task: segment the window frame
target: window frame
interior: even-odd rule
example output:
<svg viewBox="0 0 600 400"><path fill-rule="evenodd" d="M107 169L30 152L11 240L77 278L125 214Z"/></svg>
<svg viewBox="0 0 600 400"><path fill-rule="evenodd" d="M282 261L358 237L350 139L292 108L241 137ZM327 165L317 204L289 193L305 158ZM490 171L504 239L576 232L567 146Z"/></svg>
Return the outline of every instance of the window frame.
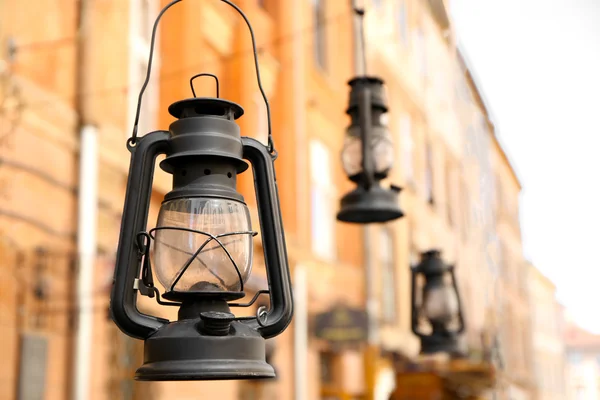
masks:
<svg viewBox="0 0 600 400"><path fill-rule="evenodd" d="M454 195L456 186L455 181L454 162L447 156L446 165L446 177L445 181L446 195L446 214L448 225L451 229L454 229L456 225L456 220L454 212L455 211L454 206L455 202Z"/></svg>
<svg viewBox="0 0 600 400"><path fill-rule="evenodd" d="M463 241L468 241L470 231L472 226L471 209L471 200L470 191L466 181L464 178L460 178L461 198L461 228Z"/></svg>
<svg viewBox="0 0 600 400"><path fill-rule="evenodd" d="M414 31L413 43L415 56L416 67L419 74L423 79L427 78L428 74L428 68L427 61L428 63L427 46L427 39L423 28L419 26Z"/></svg>
<svg viewBox="0 0 600 400"><path fill-rule="evenodd" d="M255 138L265 145L267 145L268 139L268 119L266 107L264 100L260 91L256 91L253 96L253 100L256 116L256 132L254 136Z"/></svg>
<svg viewBox="0 0 600 400"><path fill-rule="evenodd" d="M570 364L576 366L582 363L583 359L581 352L569 352L567 355L567 360L569 363ZM576 359L576 360L574 359L575 357Z"/></svg>
<svg viewBox="0 0 600 400"><path fill-rule="evenodd" d="M331 159L332 151L325 142L319 139L314 138L309 140L310 189L311 219L311 251L318 257L328 261L333 261L337 259L336 227L336 214L335 209L337 201L337 188L334 181L333 171ZM324 208L326 216L316 211L315 206L316 202ZM326 228L322 225L317 229L316 221L322 224L327 224ZM323 235L322 232L330 230ZM319 150L313 150L319 147Z"/></svg>
<svg viewBox="0 0 600 400"><path fill-rule="evenodd" d="M147 72L151 43L152 29L155 18L159 11L160 0L129 0L130 11L129 16L129 30L128 39L129 51L128 61L129 65L128 76L128 90L129 126L133 127L139 94L146 77L140 70L144 67ZM144 93L140 110L140 119L138 123L138 134L143 135L156 129L159 100L159 83L158 74L160 70L160 39L157 31L152 64L153 68L148 85ZM147 14L144 19L142 12L142 1L148 4ZM150 29L145 38L140 28L145 25ZM126 136L130 137L130 130L126 129Z"/></svg>
<svg viewBox="0 0 600 400"><path fill-rule="evenodd" d="M327 52L328 48L327 23L326 24L327 16L327 0L312 0L313 27L312 31L313 37L313 55L314 61L318 68L324 71L328 71L328 56Z"/></svg>
<svg viewBox="0 0 600 400"><path fill-rule="evenodd" d="M434 165L433 148L432 144L430 140L426 139L425 144L425 161L424 182L424 186L426 199L428 203L433 206L436 203L435 198L435 178Z"/></svg>
<svg viewBox="0 0 600 400"><path fill-rule="evenodd" d="M399 118L400 149L403 173L405 179L407 183L414 184L415 179L414 156L415 142L413 134L413 123L411 115L408 113L404 113Z"/></svg>
<svg viewBox="0 0 600 400"><path fill-rule="evenodd" d="M384 225L379 229L380 241L380 250L378 254L378 260L380 272L380 285L381 283L380 300L381 307L380 312L380 318L384 323L393 324L398 321L398 303L397 284L398 274L396 268L396 259L397 253L395 250L395 233L390 226ZM384 241L388 241L388 246L383 245ZM388 312L386 306L390 306L391 311ZM388 302L388 294L391 298ZM387 249L387 255L385 255Z"/></svg>
<svg viewBox="0 0 600 400"><path fill-rule="evenodd" d="M399 42L406 48L409 44L410 32L408 20L408 9L406 0L399 0L397 4L396 10L396 23L398 31Z"/></svg>

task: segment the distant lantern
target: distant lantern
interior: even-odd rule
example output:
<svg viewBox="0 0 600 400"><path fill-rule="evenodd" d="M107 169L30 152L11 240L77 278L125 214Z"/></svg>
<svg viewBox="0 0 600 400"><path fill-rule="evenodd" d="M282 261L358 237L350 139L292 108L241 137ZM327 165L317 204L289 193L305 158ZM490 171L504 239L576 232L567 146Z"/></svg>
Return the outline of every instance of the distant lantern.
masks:
<svg viewBox="0 0 600 400"><path fill-rule="evenodd" d="M443 262L439 251L431 250L422 254L420 264L411 268L412 282L412 330L421 340L421 353L428 354L443 352L455 355L461 355L459 339L465 328L464 319L456 280L454 272L454 267ZM422 318L426 319L432 331L428 334L422 331L419 323ZM418 288L417 276L421 274L424 278L424 284ZM421 292L420 297L421 301L417 302L417 291Z"/></svg>
<svg viewBox="0 0 600 400"><path fill-rule="evenodd" d="M276 155L272 142L269 106L261 84L256 61L258 84L266 104L269 128L269 145L265 146L257 140L241 136L236 120L243 114L242 106L218 97L218 78L212 74L199 74L190 81L194 97L173 103L168 110L175 119L167 131L156 131L137 138L140 104L132 137L128 142L131 159L111 300L111 315L121 330L128 335L145 341L144 364L135 372L137 380L201 380L271 378L275 376L274 368L265 361L270 350L266 340L282 333L292 320L292 292L274 166ZM245 160L250 161L254 171L255 185L269 290L259 291L248 304L232 302L245 296L244 287L251 273L253 254L253 236L250 214L243 197L236 189L236 177L249 167ZM146 231L155 160L161 154L166 156L159 166L173 177L173 189L165 195L155 228ZM159 304L179 307L177 322L140 313L136 305L137 293L156 299ZM217 84L217 97L196 98L193 90L193 79L203 75L214 77ZM261 294L270 294L270 307L261 306L253 317L237 317L231 311L231 307L250 307ZM242 14L250 30L256 60L256 49L254 35L248 19L238 7L227 0L222 0ZM167 9L181 0L174 0L162 10L155 23L152 38L153 47L158 22ZM155 277L164 289L163 300L154 282ZM151 72L151 61L147 73L147 82Z"/></svg>
<svg viewBox="0 0 600 400"><path fill-rule="evenodd" d="M393 185L386 188L381 185L381 181L387 177L394 160L394 147L387 123L388 118L387 113L388 109L385 97L383 82L380 78L372 77L357 77L348 82L351 88L349 106L346 112L351 118L351 124L347 129L342 155L342 165L349 179L357 185L355 189L343 196L337 219L344 222L359 223L385 222L397 219L403 216L398 203L398 195L401 189Z"/></svg>

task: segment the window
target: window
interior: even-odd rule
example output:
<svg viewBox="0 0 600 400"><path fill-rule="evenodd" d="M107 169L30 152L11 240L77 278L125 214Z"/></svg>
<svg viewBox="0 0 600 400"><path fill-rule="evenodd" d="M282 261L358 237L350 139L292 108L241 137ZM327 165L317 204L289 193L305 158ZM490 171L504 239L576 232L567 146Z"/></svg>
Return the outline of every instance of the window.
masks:
<svg viewBox="0 0 600 400"><path fill-rule="evenodd" d="M243 380L239 381L238 388L237 400L274 400L278 399L277 388L277 383L272 380L262 380ZM273 362L273 357L276 350L276 344L275 339L267 339L265 344L266 346L266 362L276 368ZM256 308L263 306L269 307L268 301L260 300L256 303Z"/></svg>
<svg viewBox="0 0 600 400"><path fill-rule="evenodd" d="M152 122L156 119L154 114L155 110L153 103L155 96L154 91L156 90L155 79L152 78L144 94L140 111L140 118L138 124L138 131L139 135L143 135L153 130L156 124ZM141 89L147 73L148 64L146 59L138 59L134 61L138 70L133 82L135 82L132 92L136 92Z"/></svg>
<svg viewBox="0 0 600 400"><path fill-rule="evenodd" d="M467 185L465 181L461 179L460 187L461 185L461 203L462 225L461 223L462 228L463 240L467 240L471 226L471 205L470 198Z"/></svg>
<svg viewBox="0 0 600 400"><path fill-rule="evenodd" d="M586 400L586 391L584 386L578 386L576 389L576 400Z"/></svg>
<svg viewBox="0 0 600 400"><path fill-rule="evenodd" d="M496 213L501 212L502 207L503 199L502 181L498 175L494 175L495 198L494 200L495 204L494 209L495 207Z"/></svg>
<svg viewBox="0 0 600 400"><path fill-rule="evenodd" d="M434 82L435 86L435 90L438 100L443 107L446 107L448 103L448 79L447 81L448 67L443 64L447 64L443 60L436 61L439 63L435 69L435 80Z"/></svg>
<svg viewBox="0 0 600 400"><path fill-rule="evenodd" d="M137 104L139 91L144 83L147 74L148 60L153 23L158 11L158 0L130 0L129 61L129 107L134 111ZM158 101L159 96L158 91L159 87L157 79L160 60L158 56L159 47L155 47L155 51L153 63L154 74L151 75L150 80L143 97L138 128L138 132L142 135L156 128ZM128 137L131 132L127 129L126 133ZM133 119L134 112L130 113Z"/></svg>
<svg viewBox="0 0 600 400"><path fill-rule="evenodd" d="M459 70L457 73L457 79L455 85L455 94L456 98L460 100L461 102L469 104L471 101L471 95L464 78L465 73Z"/></svg>
<svg viewBox="0 0 600 400"><path fill-rule="evenodd" d="M572 353L568 353L568 360L570 364L576 365L582 362L582 357L580 353L574 352L570 352Z"/></svg>
<svg viewBox="0 0 600 400"><path fill-rule="evenodd" d="M414 35L414 45L415 57L417 65L417 69L421 76L426 77L427 75L427 59L426 42L424 34L421 28L417 28L417 29Z"/></svg>
<svg viewBox="0 0 600 400"><path fill-rule="evenodd" d="M400 128L401 142L402 154L400 158L402 160L405 177L407 181L412 182L414 181L413 155L414 145L412 134L411 117L407 113L401 117L400 122Z"/></svg>
<svg viewBox="0 0 600 400"><path fill-rule="evenodd" d="M238 400L274 400L278 397L274 392L272 383L268 381L256 380L243 380L239 381L238 390Z"/></svg>
<svg viewBox="0 0 600 400"><path fill-rule="evenodd" d="M504 241L499 241L499 253L500 257L499 262L499 266L502 277L508 281L509 281L510 277L510 270L509 272L510 265L510 255L508 251L507 247Z"/></svg>
<svg viewBox="0 0 600 400"><path fill-rule="evenodd" d="M260 91L255 93L253 98L254 106L254 111L256 114L255 118L256 122L256 132L253 133L253 137L260 141L262 143L266 145L268 140L268 122L266 106L264 100Z"/></svg>
<svg viewBox="0 0 600 400"><path fill-rule="evenodd" d="M446 211L448 224L450 227L454 227L454 219L453 215L454 209L453 207L454 203L453 197L455 184L454 179L454 171L451 162L448 161L446 164Z"/></svg>
<svg viewBox="0 0 600 400"><path fill-rule="evenodd" d="M400 38L401 43L405 46L408 42L408 35L409 37L408 28L407 15L406 2L405 0L401 0L398 2L397 15L397 20L398 30Z"/></svg>
<svg viewBox="0 0 600 400"><path fill-rule="evenodd" d="M111 367L109 371L107 391L110 398L114 400L134 400L147 399L151 400L155 398L152 385L136 385L134 390L134 382L133 378L136 368L141 364L143 357L143 344L136 340L128 337L120 332L114 324L109 324L107 327L109 331L108 334L112 345L109 350L108 356Z"/></svg>
<svg viewBox="0 0 600 400"><path fill-rule="evenodd" d="M428 142L426 145L426 149L425 184L425 192L428 203L434 205L434 183L433 178L434 180L433 169L433 157L431 145Z"/></svg>
<svg viewBox="0 0 600 400"><path fill-rule="evenodd" d="M326 31L326 6L325 0L313 0L313 14L314 18L313 27L313 36L314 44L313 42L315 60L318 66L324 70L327 69L327 48L326 44L327 40Z"/></svg>
<svg viewBox="0 0 600 400"><path fill-rule="evenodd" d="M320 367L320 378L321 384L330 385L335 383L335 354L331 352L321 352L319 357Z"/></svg>
<svg viewBox="0 0 600 400"><path fill-rule="evenodd" d="M334 260L336 255L335 240L335 215L334 206L337 202L335 186L332 180L331 173L330 151L321 141L311 140L310 145L311 185L312 227L312 248L317 256L330 260Z"/></svg>
<svg viewBox="0 0 600 400"><path fill-rule="evenodd" d="M138 27L138 34L140 38L149 43L151 39L152 27L154 22L153 7L153 0L138 0L139 8L138 16L135 17L139 20Z"/></svg>
<svg viewBox="0 0 600 400"><path fill-rule="evenodd" d="M49 342L48 338L42 335L28 334L20 334L19 339L20 345L19 354L20 368L18 382L19 399L40 399L45 397L44 394L46 390L48 371L48 364Z"/></svg>
<svg viewBox="0 0 600 400"><path fill-rule="evenodd" d="M418 265L420 262L420 256L419 252L416 249L412 248L409 255L409 259L410 267L414 267Z"/></svg>
<svg viewBox="0 0 600 400"><path fill-rule="evenodd" d="M380 252L379 256L381 272L382 312L382 317L385 322L392 323L396 321L397 314L396 293L396 278L395 267L393 235L389 228L383 227L380 231L379 244Z"/></svg>

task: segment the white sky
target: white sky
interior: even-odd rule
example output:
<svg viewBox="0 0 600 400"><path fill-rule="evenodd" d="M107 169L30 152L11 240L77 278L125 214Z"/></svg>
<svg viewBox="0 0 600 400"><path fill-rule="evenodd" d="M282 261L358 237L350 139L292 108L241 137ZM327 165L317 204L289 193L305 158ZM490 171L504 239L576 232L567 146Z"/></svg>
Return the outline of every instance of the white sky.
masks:
<svg viewBox="0 0 600 400"><path fill-rule="evenodd" d="M449 0L459 40L470 61L491 109L500 139L509 155L524 187L521 198L521 222L526 257L557 284L559 299L578 324L600 334L600 55L600 0Z"/></svg>

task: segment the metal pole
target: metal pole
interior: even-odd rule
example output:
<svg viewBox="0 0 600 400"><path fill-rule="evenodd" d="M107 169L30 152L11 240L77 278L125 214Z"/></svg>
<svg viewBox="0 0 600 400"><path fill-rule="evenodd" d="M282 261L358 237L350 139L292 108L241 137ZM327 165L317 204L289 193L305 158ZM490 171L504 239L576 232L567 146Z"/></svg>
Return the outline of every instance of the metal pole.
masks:
<svg viewBox="0 0 600 400"><path fill-rule="evenodd" d="M364 268L365 294L366 310L368 319L367 336L367 347L364 354L364 367L365 399L370 400L374 400L378 357L379 353L378 344L377 303L374 295L373 286L373 272L371 230L370 225L365 225L363 229ZM355 74L357 76L362 76L366 75L366 54L363 30L364 5L362 1L358 0L351 0L351 4L353 9L353 42L354 50L353 55Z"/></svg>
<svg viewBox="0 0 600 400"><path fill-rule="evenodd" d="M78 272L77 291L78 311L76 339L74 393L73 400L87 400L90 394L89 390L91 374L91 366L90 355L92 348L93 322L93 299L91 294L94 287L94 269L96 257L97 196L98 164L97 135L97 128L90 126L85 126L81 129L80 158L79 206L78 225Z"/></svg>
<svg viewBox="0 0 600 400"><path fill-rule="evenodd" d="M90 396L91 364L90 356L93 342L93 299L91 295L93 288L97 246L96 229L97 225L98 181L98 149L97 128L92 125L92 106L86 94L90 92L92 85L93 46L91 42L92 4L91 0L80 0L78 12L78 32L76 76L78 127L80 134L79 161L78 218L77 242L78 260L77 293L77 316L75 353L74 355L72 400L87 400Z"/></svg>
<svg viewBox="0 0 600 400"><path fill-rule="evenodd" d="M363 23L364 5L362 0L351 0L351 4L353 11L353 38L354 54L353 52L355 75L358 76L364 76L366 73L366 58L363 33Z"/></svg>
<svg viewBox="0 0 600 400"><path fill-rule="evenodd" d="M373 286L373 270L372 253L371 226L366 225L363 230L364 240L365 287L366 309L368 320L368 331L367 348L365 354L364 370L365 374L365 398L368 400L374 400L378 360L379 355L378 340L377 307L377 302L374 295Z"/></svg>
<svg viewBox="0 0 600 400"><path fill-rule="evenodd" d="M307 400L307 389L308 383L307 378L308 374L307 365L308 343L308 305L306 270L303 265L296 265L294 269L294 361L295 365L294 372L294 400Z"/></svg>

